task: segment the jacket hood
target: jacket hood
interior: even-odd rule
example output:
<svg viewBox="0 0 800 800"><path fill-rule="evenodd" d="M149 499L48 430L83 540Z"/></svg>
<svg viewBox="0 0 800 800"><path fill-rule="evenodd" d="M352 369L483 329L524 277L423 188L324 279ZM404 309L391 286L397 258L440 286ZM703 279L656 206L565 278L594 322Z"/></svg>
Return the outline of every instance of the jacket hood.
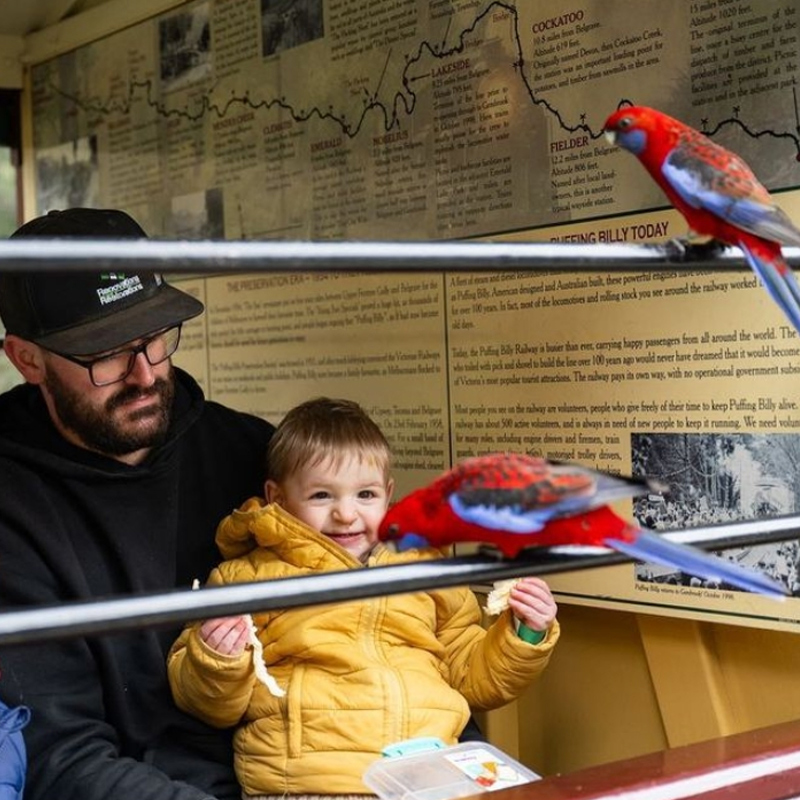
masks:
<svg viewBox="0 0 800 800"><path fill-rule="evenodd" d="M217 528L216 543L225 560L240 557L258 548L264 548L273 551L288 563L312 569L342 569L361 564L357 559L330 539L293 516L275 503L267 504L261 498L251 498L221 522Z"/></svg>
<svg viewBox="0 0 800 800"><path fill-rule="evenodd" d="M176 387L172 418L165 443L154 450L141 464L132 466L109 457L84 449L65 440L52 423L39 387L28 384L19 385L0 395L0 457L9 457L44 474L55 474L89 480L94 475L105 480L114 475L122 477L158 470L176 442L202 413L204 399L202 391L194 379L178 368L174 368Z"/></svg>

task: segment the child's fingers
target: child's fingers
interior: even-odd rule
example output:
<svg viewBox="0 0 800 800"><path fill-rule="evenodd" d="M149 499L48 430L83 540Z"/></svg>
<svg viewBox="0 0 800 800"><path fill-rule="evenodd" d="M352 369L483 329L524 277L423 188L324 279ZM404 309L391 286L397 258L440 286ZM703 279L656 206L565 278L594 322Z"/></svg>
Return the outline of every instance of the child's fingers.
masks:
<svg viewBox="0 0 800 800"><path fill-rule="evenodd" d="M517 584L512 591L508 601L513 613L529 627L534 630L545 630L550 627L557 614L557 604L544 581L535 580Z"/></svg>
<svg viewBox="0 0 800 800"><path fill-rule="evenodd" d="M215 618L204 622L200 628L200 636L209 647L223 654L237 654L242 651L247 640L247 623L244 617L235 617Z"/></svg>
<svg viewBox="0 0 800 800"><path fill-rule="evenodd" d="M532 577L522 579L515 584L512 590L512 596L514 592L526 594L544 599L548 599L552 600L552 594L547 583L543 579Z"/></svg>

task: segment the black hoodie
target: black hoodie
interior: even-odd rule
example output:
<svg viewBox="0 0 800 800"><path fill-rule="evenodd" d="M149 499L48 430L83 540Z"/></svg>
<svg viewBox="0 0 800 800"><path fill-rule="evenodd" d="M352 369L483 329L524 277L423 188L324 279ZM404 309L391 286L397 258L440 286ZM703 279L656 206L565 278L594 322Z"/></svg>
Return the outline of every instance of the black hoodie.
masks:
<svg viewBox="0 0 800 800"><path fill-rule="evenodd" d="M175 406L167 443L153 451L144 463L134 467L69 444L53 427L38 388L24 384L0 396L0 609L189 587L195 577L203 581L220 559L213 540L217 523L249 496L263 494L265 451L274 427L264 421L205 400L197 383L177 368ZM167 684L165 658L180 626L14 647L0 646L0 696L11 705L24 704L32 708L32 719L25 731L29 765L26 800L197 800L213 797L238 799L228 733L212 730L175 709Z"/></svg>

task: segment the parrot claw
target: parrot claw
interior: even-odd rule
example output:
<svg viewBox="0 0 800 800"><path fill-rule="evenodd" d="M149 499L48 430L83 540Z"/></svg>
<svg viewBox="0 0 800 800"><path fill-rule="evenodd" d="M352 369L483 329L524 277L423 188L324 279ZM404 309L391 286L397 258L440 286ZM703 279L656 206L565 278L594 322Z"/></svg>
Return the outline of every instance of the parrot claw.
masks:
<svg viewBox="0 0 800 800"><path fill-rule="evenodd" d="M677 261L681 262L685 260L688 243L684 240L677 238L672 238L665 242L664 247L665 253L670 261Z"/></svg>
<svg viewBox="0 0 800 800"><path fill-rule="evenodd" d="M712 238L705 241L690 242L688 246L689 255L694 259L701 260L712 260L717 258L723 254L728 247L725 243L717 239Z"/></svg>
<svg viewBox="0 0 800 800"><path fill-rule="evenodd" d="M665 243L664 249L669 260L684 263L688 261L710 261L720 256L726 248L726 244L716 239L709 239L702 241L697 241L689 239L673 238Z"/></svg>
<svg viewBox="0 0 800 800"><path fill-rule="evenodd" d="M493 558L499 561L505 560L505 556L499 548L493 545L482 543L477 546L477 553L482 556L489 558Z"/></svg>

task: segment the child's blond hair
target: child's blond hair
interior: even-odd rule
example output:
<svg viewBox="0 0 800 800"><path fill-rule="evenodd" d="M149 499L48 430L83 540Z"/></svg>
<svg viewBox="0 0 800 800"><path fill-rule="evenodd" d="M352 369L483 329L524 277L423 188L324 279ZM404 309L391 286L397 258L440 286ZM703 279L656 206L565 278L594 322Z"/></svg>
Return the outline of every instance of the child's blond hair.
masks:
<svg viewBox="0 0 800 800"><path fill-rule="evenodd" d="M269 479L280 484L295 474L302 468L329 460L336 466L355 452L361 460L374 462L383 472L388 482L391 468L391 450L387 440L378 426L358 403L350 400L319 397L301 403L290 410L278 426L270 442L267 453L267 467Z"/></svg>

